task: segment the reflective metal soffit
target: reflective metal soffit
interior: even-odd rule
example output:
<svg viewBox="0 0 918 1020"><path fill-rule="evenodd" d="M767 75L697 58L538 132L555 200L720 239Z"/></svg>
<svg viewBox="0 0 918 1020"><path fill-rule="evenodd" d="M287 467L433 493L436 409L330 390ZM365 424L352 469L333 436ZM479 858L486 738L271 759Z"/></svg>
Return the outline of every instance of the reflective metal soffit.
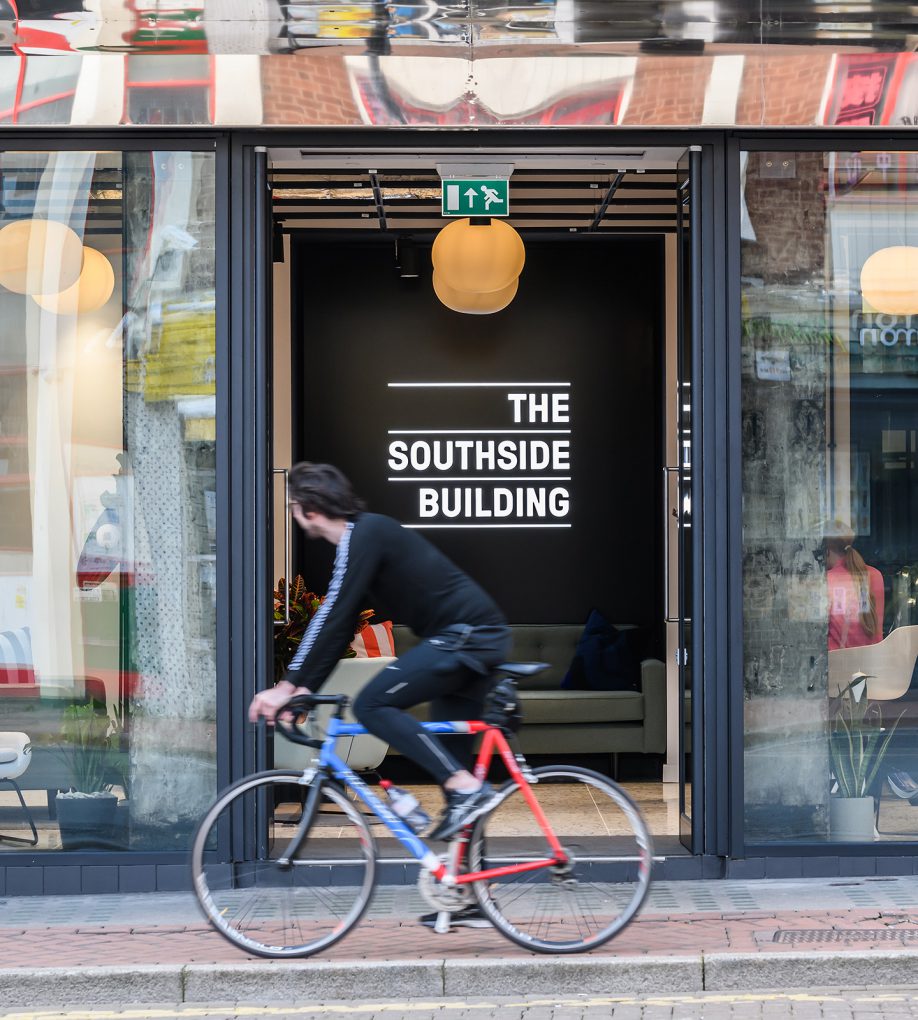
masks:
<svg viewBox="0 0 918 1020"><path fill-rule="evenodd" d="M722 2L718 0L554 0L375 3L257 0L200 0L169 5L147 0L0 0L0 126L242 126L607 127L790 126L911 127L918 121L918 5L884 2Z"/></svg>

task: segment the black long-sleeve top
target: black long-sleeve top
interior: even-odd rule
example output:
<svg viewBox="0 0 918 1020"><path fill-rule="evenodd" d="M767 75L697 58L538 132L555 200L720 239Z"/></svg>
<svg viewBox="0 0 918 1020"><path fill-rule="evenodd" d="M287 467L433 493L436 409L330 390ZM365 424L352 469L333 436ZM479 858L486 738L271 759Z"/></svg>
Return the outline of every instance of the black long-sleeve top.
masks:
<svg viewBox="0 0 918 1020"><path fill-rule="evenodd" d="M337 548L333 572L326 598L313 618L288 669L287 680L317 692L353 638L357 617L369 605L411 628L419 637L431 637L456 624L476 626L503 625L507 622L492 599L442 553L413 530L402 527L396 520L379 514L361 513L347 527Z"/></svg>

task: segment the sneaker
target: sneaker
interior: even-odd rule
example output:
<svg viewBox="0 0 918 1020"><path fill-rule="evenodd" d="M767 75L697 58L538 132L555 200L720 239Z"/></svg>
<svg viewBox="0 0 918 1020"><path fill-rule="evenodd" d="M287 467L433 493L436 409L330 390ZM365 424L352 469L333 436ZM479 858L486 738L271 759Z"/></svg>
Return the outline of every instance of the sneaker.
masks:
<svg viewBox="0 0 918 1020"><path fill-rule="evenodd" d="M442 818L427 838L433 840L447 840L462 828L478 817L492 796L493 791L491 785L485 781L479 789L471 792L446 791L447 803Z"/></svg>
<svg viewBox="0 0 918 1020"><path fill-rule="evenodd" d="M483 928L491 927L491 923L482 912L479 906L475 904L461 908L458 912L450 914L450 927ZM418 922L427 927L434 929L438 916L438 911L420 917Z"/></svg>

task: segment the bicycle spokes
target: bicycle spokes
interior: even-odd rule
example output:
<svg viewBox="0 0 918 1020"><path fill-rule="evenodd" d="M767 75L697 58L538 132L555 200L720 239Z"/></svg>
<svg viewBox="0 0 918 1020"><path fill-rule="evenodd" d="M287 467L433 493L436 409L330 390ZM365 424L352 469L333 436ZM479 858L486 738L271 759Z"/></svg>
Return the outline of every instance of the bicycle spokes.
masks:
<svg viewBox="0 0 918 1020"><path fill-rule="evenodd" d="M533 770L539 782L525 790L513 785L495 809L478 820L469 845L469 868L485 873L474 887L482 907L496 926L513 941L532 949L555 952L574 952L600 945L624 927L640 907L648 888L652 850L649 835L635 806L619 788L600 775L572 767L547 767ZM527 794L534 796L549 832L562 844L567 859L554 859L550 837L534 838L534 825Z"/></svg>

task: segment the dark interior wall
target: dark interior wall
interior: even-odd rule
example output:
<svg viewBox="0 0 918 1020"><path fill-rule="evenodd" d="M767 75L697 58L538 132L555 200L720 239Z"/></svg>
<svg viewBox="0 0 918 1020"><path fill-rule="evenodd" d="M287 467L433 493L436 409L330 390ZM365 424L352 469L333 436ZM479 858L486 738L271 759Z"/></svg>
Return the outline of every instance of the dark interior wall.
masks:
<svg viewBox="0 0 918 1020"><path fill-rule="evenodd" d="M512 622L582 622L594 606L616 622L635 622L659 639L662 598L661 518L663 247L658 238L596 239L579 237L568 241L527 241L527 259L516 300L503 312L486 316L460 315L442 307L431 289L429 251L421 251L422 278L403 281L395 270L392 243L300 239L293 246L292 283L294 326L294 458L335 463L343 469L372 510L418 523L419 484L390 482L390 430L409 428L550 428L558 423L514 423L508 393L499 389L392 389L389 382L426 381L569 382L570 481L557 484L569 491L569 512L559 519L549 514L535 521L570 523L570 528L425 530L421 532L492 593ZM300 540L295 557L308 582L320 592L327 586L332 549ZM511 480L534 472L510 471L499 483L511 488L541 484ZM488 507L493 486L482 485L484 505ZM442 483L434 486L474 487L475 482Z"/></svg>

